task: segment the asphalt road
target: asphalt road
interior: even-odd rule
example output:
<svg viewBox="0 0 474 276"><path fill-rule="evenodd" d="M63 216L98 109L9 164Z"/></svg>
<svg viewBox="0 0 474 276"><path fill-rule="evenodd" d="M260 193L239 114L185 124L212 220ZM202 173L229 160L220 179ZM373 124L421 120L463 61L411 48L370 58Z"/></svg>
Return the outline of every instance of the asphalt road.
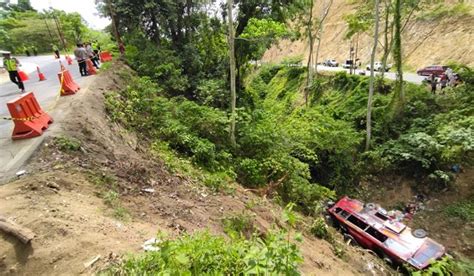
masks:
<svg viewBox="0 0 474 276"><path fill-rule="evenodd" d="M41 71L46 77L45 81L39 81L36 70L28 74L29 80L24 82L26 92L33 92L41 107L46 110L53 106L59 92L59 80L57 75L60 70L59 60L55 59L51 54L47 56L25 57L18 57L21 63L25 64L30 70L39 66ZM10 116L6 103L17 98L21 95L17 86L8 80L8 81L0 83L0 117L10 117ZM68 66L63 55L61 59L64 66L69 70L75 81L80 86L86 77L81 77L79 72L77 63L75 61L72 65ZM11 134L13 123L7 120L0 120L0 139L9 138Z"/></svg>
<svg viewBox="0 0 474 276"><path fill-rule="evenodd" d="M419 76L415 73L404 73L403 75L404 81L410 82L416 84L421 84L425 77L421 76ZM344 71L349 72L349 69L345 69L341 67L331 67L320 65L318 65L317 68L322 71ZM396 78L396 73L392 72L386 72L385 75L387 79L395 80ZM370 71L356 69L356 75L360 72L365 72L365 75L368 76L370 75ZM375 72L376 75L381 73Z"/></svg>

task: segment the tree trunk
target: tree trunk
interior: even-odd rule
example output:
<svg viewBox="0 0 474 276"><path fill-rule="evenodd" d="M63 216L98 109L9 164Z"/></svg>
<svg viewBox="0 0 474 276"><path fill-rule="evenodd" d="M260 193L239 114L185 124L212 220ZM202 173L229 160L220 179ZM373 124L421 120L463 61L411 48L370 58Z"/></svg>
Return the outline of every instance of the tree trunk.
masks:
<svg viewBox="0 0 474 276"><path fill-rule="evenodd" d="M389 26L390 4L390 0L386 0L385 3L386 3L385 8L385 12L384 33L384 50L382 60L382 68L381 77L383 81L385 73L386 69L386 66L388 58L388 56L391 50L391 42L389 46L389 42L388 36L389 32Z"/></svg>
<svg viewBox="0 0 474 276"><path fill-rule="evenodd" d="M312 27L313 29L313 12L314 0L311 0L310 10L308 24L307 22L307 27L309 42L309 53L307 67L307 82L304 95L305 99L305 103L306 107L308 106L309 98L310 86L311 88L313 77L313 61L312 63L314 45L313 32Z"/></svg>
<svg viewBox="0 0 474 276"><path fill-rule="evenodd" d="M315 63L316 65L315 70L316 78L318 75L317 66L319 58L320 47L322 38L323 30L324 25L323 25L326 18L332 5L333 1L334 0L330 0L327 6L324 11L324 13L320 21L317 38L318 39L318 43L316 51Z"/></svg>
<svg viewBox="0 0 474 276"><path fill-rule="evenodd" d="M106 0L106 4L108 8L109 13L111 18L112 23L112 27L116 41L119 48L120 46L121 40L117 25L114 11L110 0Z"/></svg>
<svg viewBox="0 0 474 276"><path fill-rule="evenodd" d="M403 89L403 79L402 56L401 33L401 10L402 0L396 0L395 4L394 19L395 30L394 37L394 52L393 54L395 61L397 72L397 77L395 89L395 95L399 99L395 99L399 103L396 105L397 113L403 105L405 101L405 97Z"/></svg>
<svg viewBox="0 0 474 276"><path fill-rule="evenodd" d="M30 242L35 236L35 235L31 230L18 225L13 222L2 216L0 216L0 230L8 234L10 234L14 236L18 239L23 243L26 244Z"/></svg>
<svg viewBox="0 0 474 276"><path fill-rule="evenodd" d="M231 100L231 107L230 130L230 142L232 147L236 147L235 129L236 113L236 89L235 68L236 70L235 62L236 64L235 57L235 42L232 11L233 7L233 0L227 0L228 15L228 25L229 31L228 38L229 48L230 70L230 78Z"/></svg>
<svg viewBox="0 0 474 276"><path fill-rule="evenodd" d="M375 58L377 47L378 42L379 24L379 0L375 0L375 20L374 41L371 56L370 65L371 63L370 74L369 93L368 97L367 112L366 128L367 134L365 151L369 150L370 146L371 138L371 122L372 102L374 91L374 78L375 80L374 72L374 68Z"/></svg>

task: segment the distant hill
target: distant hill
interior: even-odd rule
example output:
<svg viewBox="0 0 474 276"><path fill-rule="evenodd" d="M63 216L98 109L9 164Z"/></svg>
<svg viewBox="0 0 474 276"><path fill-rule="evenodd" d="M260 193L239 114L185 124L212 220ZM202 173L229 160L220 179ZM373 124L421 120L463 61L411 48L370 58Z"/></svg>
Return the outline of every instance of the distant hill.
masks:
<svg viewBox="0 0 474 276"><path fill-rule="evenodd" d="M443 64L454 61L474 66L474 1L469 0L464 2L450 1L433 4L429 9L417 12L409 22L403 34L403 50L405 69L413 71L420 67L435 64ZM334 58L341 62L349 57L350 41L344 38L348 27L343 17L353 12L356 6L347 0L334 0L325 23L320 52L319 60ZM292 41L284 40L267 51L264 56L263 61L277 62L286 57L302 55L307 61L308 51L308 41L304 40ZM366 33L359 36L358 45L358 56L364 65L369 63L372 40L372 29ZM314 12L315 17L321 13L322 1L318 0ZM382 59L381 46L376 59ZM383 37L380 37L379 41L383 41Z"/></svg>

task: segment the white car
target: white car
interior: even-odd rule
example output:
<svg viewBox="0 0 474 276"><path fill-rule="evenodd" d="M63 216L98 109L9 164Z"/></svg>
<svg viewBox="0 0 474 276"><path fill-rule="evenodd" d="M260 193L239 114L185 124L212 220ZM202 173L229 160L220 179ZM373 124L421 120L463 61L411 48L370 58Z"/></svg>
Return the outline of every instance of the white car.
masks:
<svg viewBox="0 0 474 276"><path fill-rule="evenodd" d="M339 64L338 63L335 59L329 59L323 62L324 67L325 66L332 67L338 67Z"/></svg>
<svg viewBox="0 0 474 276"><path fill-rule="evenodd" d="M381 62L375 62L374 65L374 71L382 71L383 63ZM392 65L390 64L386 64L385 67L385 71L387 72L391 69ZM366 68L369 72L371 70L370 65L369 63Z"/></svg>

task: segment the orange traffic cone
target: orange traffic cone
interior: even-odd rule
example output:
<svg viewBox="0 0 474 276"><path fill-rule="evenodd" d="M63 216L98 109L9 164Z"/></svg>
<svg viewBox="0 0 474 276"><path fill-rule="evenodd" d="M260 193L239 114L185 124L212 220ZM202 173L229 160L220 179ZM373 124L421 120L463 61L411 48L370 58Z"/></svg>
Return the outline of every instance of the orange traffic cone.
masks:
<svg viewBox="0 0 474 276"><path fill-rule="evenodd" d="M72 65L73 61L71 57L68 55L65 56L65 57L67 61L68 65Z"/></svg>
<svg viewBox="0 0 474 276"><path fill-rule="evenodd" d="M39 80L39 81L43 81L46 80L46 79L43 73L41 72L39 67L37 65L37 69Z"/></svg>
<svg viewBox="0 0 474 276"><path fill-rule="evenodd" d="M93 75L97 74L96 68L94 66L92 61L90 60L92 59L87 59L86 61L88 73L89 75Z"/></svg>
<svg viewBox="0 0 474 276"><path fill-rule="evenodd" d="M20 78L22 82L29 80L28 76L24 71L18 70L18 73Z"/></svg>

